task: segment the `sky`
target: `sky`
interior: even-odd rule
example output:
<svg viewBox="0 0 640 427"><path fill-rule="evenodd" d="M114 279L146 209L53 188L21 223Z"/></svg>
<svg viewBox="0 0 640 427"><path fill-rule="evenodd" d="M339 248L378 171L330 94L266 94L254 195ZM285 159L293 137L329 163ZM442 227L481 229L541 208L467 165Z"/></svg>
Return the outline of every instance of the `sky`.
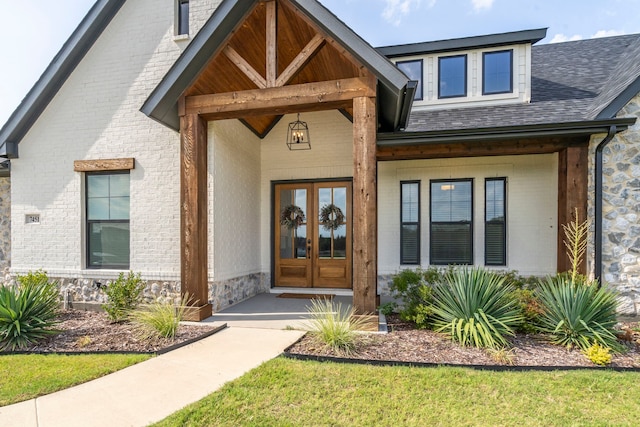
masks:
<svg viewBox="0 0 640 427"><path fill-rule="evenodd" d="M320 0L325 6L374 47L481 35L548 27L547 37L540 44L615 35L640 33L640 0ZM4 124L96 0L0 0L2 23L0 27L0 126Z"/></svg>

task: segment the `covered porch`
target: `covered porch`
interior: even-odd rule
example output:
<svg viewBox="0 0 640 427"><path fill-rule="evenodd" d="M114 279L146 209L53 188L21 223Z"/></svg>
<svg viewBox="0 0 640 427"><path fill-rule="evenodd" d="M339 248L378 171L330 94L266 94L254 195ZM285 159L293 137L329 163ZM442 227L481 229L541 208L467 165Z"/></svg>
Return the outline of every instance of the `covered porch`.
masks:
<svg viewBox="0 0 640 427"><path fill-rule="evenodd" d="M238 150L233 156L243 156L241 145L260 152L262 144L284 115L339 111L340 116L351 128L349 153L351 158L350 174L338 176L349 186L351 224L347 224L350 236L349 251L353 305L359 313L374 313L376 308L377 268L377 179L376 136L379 129L398 130L406 120L413 95L408 79L390 63L316 2L291 0L233 1L226 0L219 7L148 99L142 109L147 115L180 132L181 202L181 291L193 298L192 319L201 320L211 315L209 283L219 277L221 267L211 255L212 243L230 237L211 216L212 207L210 198L227 191L243 191L238 187L215 185L217 178L222 183L241 179L241 171L221 165L217 167L218 140L226 140L227 150ZM318 172L313 176L289 174L289 181L335 182L336 172ZM254 135L249 139L240 132L226 133L218 123L236 118ZM273 207L265 214L265 186L275 182L260 170L261 217L275 215ZM259 231L263 238L259 245L275 253L273 232L265 243L265 225L262 221ZM247 272L265 272L264 263L247 267ZM276 265L272 263L266 275L277 277ZM243 223L228 223L226 228L242 230ZM324 169L330 168L334 158L325 158ZM305 258L317 260L316 251ZM266 164L261 156L256 164ZM270 226L277 228L272 218ZM296 169L294 160L289 167Z"/></svg>

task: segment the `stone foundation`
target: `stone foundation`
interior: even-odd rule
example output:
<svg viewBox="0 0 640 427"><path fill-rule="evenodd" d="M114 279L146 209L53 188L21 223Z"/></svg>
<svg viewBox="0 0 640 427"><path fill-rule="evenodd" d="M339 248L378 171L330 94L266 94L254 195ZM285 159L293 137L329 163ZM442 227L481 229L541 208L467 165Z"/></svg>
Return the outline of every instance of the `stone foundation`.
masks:
<svg viewBox="0 0 640 427"><path fill-rule="evenodd" d="M614 288L620 293L619 313L625 315L638 315L640 307L640 124L637 122L634 126L622 133L616 135L603 151L603 268L602 273L605 284ZM589 191L589 203L588 210L590 218L594 219L594 155L597 145L604 139L605 135L592 136L590 148ZM624 107L617 117L640 117L640 94ZM594 270L593 259L594 237L591 232L590 243L589 269L592 274Z"/></svg>
<svg viewBox="0 0 640 427"><path fill-rule="evenodd" d="M257 273L222 281L209 282L209 301L212 305L214 313L216 312L259 294L268 292L270 287L270 275L267 273Z"/></svg>

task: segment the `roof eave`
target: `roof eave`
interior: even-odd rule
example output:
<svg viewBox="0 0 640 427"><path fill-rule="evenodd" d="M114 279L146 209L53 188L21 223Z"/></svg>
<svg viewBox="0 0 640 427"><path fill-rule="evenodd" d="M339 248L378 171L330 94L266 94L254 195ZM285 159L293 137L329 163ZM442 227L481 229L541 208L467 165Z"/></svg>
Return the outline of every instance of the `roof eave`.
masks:
<svg viewBox="0 0 640 427"><path fill-rule="evenodd" d="M40 77L5 124L0 130L0 156L7 157L17 157L17 146L54 97L70 75L120 9L126 0L98 0L93 6L59 51Z"/></svg>
<svg viewBox="0 0 640 427"><path fill-rule="evenodd" d="M607 133L612 125L616 125L616 131L620 132L635 124L637 118L621 118L615 119L576 122L544 124L468 129L456 129L441 131L377 133L377 146L416 145L457 142L475 142L522 138L529 138L551 136L584 136L603 133Z"/></svg>

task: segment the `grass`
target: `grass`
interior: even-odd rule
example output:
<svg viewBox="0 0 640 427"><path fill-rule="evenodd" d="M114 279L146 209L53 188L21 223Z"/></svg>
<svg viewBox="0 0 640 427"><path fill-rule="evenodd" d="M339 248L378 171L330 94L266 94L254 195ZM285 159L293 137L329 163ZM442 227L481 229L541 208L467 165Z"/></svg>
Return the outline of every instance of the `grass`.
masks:
<svg viewBox="0 0 640 427"><path fill-rule="evenodd" d="M453 425L458 426L494 425L509 426L569 426L636 425L640 411L640 373L620 373L604 370L541 372L495 372L456 368L433 368L383 367L295 361L279 358L267 363L225 386L219 391L163 420L154 426L360 426L368 425L395 426Z"/></svg>
<svg viewBox="0 0 640 427"><path fill-rule="evenodd" d="M0 406L8 405L47 394L76 385L119 370L148 359L148 355L5 355L0 357Z"/></svg>

